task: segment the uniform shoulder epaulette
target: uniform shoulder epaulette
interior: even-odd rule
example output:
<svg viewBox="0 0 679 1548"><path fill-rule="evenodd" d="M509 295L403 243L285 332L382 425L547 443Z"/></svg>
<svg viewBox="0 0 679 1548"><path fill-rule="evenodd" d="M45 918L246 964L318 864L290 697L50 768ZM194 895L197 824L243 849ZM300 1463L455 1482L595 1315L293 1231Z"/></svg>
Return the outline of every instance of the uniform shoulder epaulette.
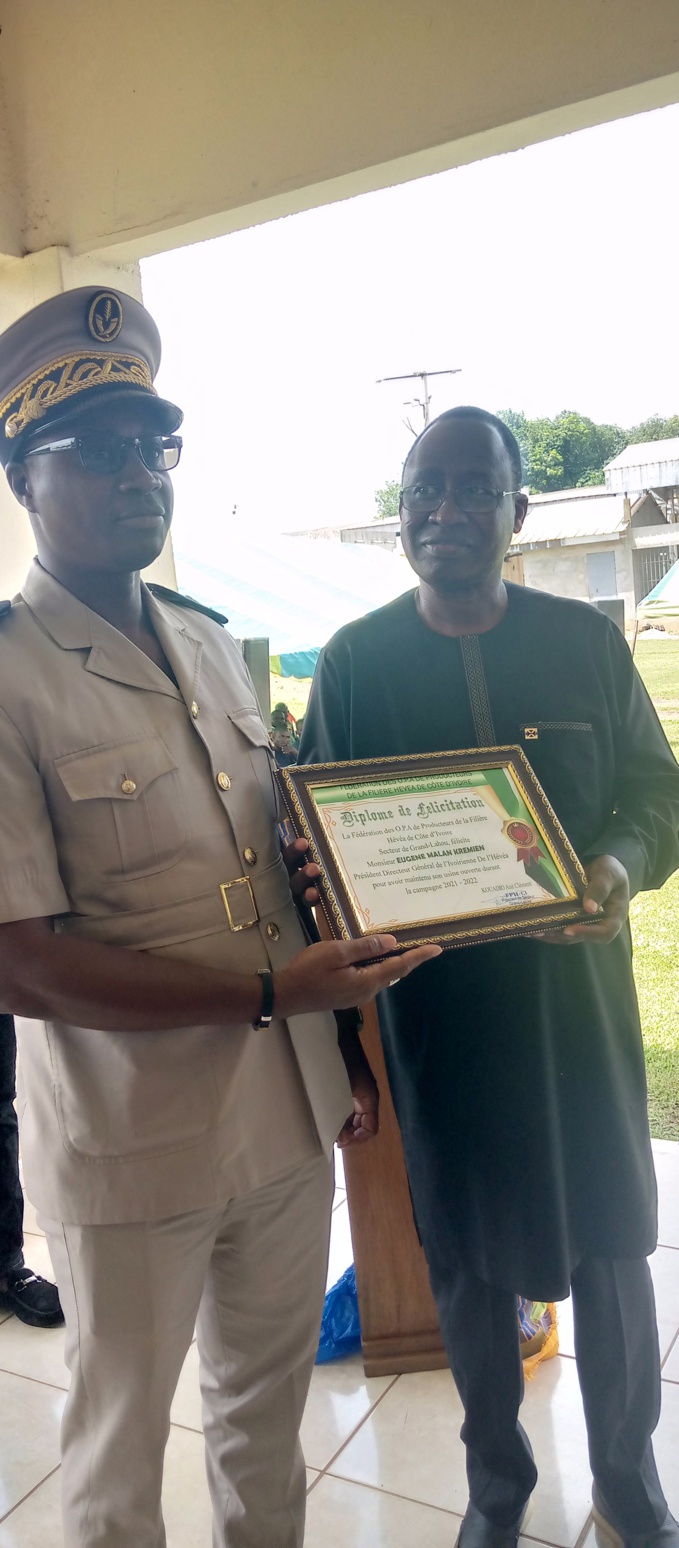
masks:
<svg viewBox="0 0 679 1548"><path fill-rule="evenodd" d="M0 600L0 619L8 616L12 608L12 602L9 600Z"/></svg>
<svg viewBox="0 0 679 1548"><path fill-rule="evenodd" d="M147 582L148 588L152 595L160 600L184 607L202 614L221 625L226 625L229 619L222 613L206 605L187 595L179 593L158 583Z"/></svg>

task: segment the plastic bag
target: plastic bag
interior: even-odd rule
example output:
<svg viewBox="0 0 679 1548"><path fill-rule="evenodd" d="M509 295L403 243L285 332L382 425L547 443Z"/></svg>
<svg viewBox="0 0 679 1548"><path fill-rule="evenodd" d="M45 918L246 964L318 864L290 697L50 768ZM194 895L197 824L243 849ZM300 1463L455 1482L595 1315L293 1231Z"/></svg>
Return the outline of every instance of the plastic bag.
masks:
<svg viewBox="0 0 679 1548"><path fill-rule="evenodd" d="M326 1294L316 1364L322 1364L348 1356L361 1349L361 1332L356 1283L355 1268L353 1263ZM539 1303L518 1297L518 1327L524 1374L528 1380L532 1377L540 1363L555 1356L559 1349L556 1307L553 1303Z"/></svg>
<svg viewBox="0 0 679 1548"><path fill-rule="evenodd" d="M556 1306L552 1303L535 1302L522 1298L518 1298L519 1334L524 1376L530 1380L540 1363L557 1355L559 1351L559 1345Z"/></svg>
<svg viewBox="0 0 679 1548"><path fill-rule="evenodd" d="M355 1269L353 1263L326 1294L316 1363L320 1364L345 1357L359 1350L361 1346L361 1333L356 1283Z"/></svg>

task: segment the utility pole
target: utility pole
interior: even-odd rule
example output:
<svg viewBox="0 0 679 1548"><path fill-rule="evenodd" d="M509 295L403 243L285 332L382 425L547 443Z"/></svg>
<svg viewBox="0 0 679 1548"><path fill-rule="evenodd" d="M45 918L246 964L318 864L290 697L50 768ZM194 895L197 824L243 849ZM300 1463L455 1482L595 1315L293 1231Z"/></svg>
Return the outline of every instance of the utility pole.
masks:
<svg viewBox="0 0 679 1548"><path fill-rule="evenodd" d="M430 377L445 375L460 374L461 367L437 371L417 371L403 375L392 376L378 380L377 384L382 384L386 382L406 380L419 380L422 385L422 398L412 399L412 405L422 408L425 429L430 421L430 413L431 395L429 391L429 381ZM413 434L418 433L408 424Z"/></svg>

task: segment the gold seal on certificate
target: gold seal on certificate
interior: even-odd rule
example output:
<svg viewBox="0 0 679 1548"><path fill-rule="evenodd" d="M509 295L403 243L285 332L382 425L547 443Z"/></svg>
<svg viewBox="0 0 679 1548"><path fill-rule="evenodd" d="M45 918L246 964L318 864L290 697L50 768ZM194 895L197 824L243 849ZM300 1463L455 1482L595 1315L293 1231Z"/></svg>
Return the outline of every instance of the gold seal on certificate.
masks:
<svg viewBox="0 0 679 1548"><path fill-rule="evenodd" d="M287 811L297 834L306 838L323 873L319 886L323 910L335 939L354 939L377 932L391 932L402 947L432 941L450 947L539 932L587 918L580 901L586 882L585 873L521 748L511 746L353 762L287 767L277 773Z"/></svg>

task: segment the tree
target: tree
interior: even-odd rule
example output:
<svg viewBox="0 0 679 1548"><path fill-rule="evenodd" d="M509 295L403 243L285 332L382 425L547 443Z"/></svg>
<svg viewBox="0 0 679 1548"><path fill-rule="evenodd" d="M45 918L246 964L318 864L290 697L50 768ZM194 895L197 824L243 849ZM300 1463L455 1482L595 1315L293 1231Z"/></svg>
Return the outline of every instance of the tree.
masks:
<svg viewBox="0 0 679 1548"><path fill-rule="evenodd" d="M397 519L399 515L399 499L401 486L399 481L392 480L387 482L384 486L375 492L376 509L375 520Z"/></svg>
<svg viewBox="0 0 679 1548"><path fill-rule="evenodd" d="M544 418L526 422L526 428L528 439L528 481L531 492L543 492L568 487L560 436L555 421Z"/></svg>
<svg viewBox="0 0 679 1548"><path fill-rule="evenodd" d="M531 492L545 492L605 483L604 466L630 441L626 432L616 425L597 425L590 419L572 410L564 410L552 419L544 418L529 420L521 411L505 410L498 415L514 432L521 448L525 479Z"/></svg>
<svg viewBox="0 0 679 1548"><path fill-rule="evenodd" d="M614 424L598 424L575 410L563 410L553 418L528 419L524 412L510 408L497 411L498 417L511 429L517 440L521 451L524 484L533 493L605 485L605 465L615 458L627 445L679 437L679 414L665 418L655 415L628 430ZM399 482L391 481L375 493L377 520L398 519Z"/></svg>
<svg viewBox="0 0 679 1548"><path fill-rule="evenodd" d="M666 419L655 415L631 429L627 434L625 444L637 444L643 442L679 437L679 414Z"/></svg>
<svg viewBox="0 0 679 1548"><path fill-rule="evenodd" d="M579 480L578 487L585 487L590 486L601 487L605 482L605 475L603 469L595 469L586 474Z"/></svg>
<svg viewBox="0 0 679 1548"><path fill-rule="evenodd" d="M529 484L531 467L530 438L526 416L524 412L507 409L498 411L498 417L510 428L515 436L520 448L524 483Z"/></svg>

